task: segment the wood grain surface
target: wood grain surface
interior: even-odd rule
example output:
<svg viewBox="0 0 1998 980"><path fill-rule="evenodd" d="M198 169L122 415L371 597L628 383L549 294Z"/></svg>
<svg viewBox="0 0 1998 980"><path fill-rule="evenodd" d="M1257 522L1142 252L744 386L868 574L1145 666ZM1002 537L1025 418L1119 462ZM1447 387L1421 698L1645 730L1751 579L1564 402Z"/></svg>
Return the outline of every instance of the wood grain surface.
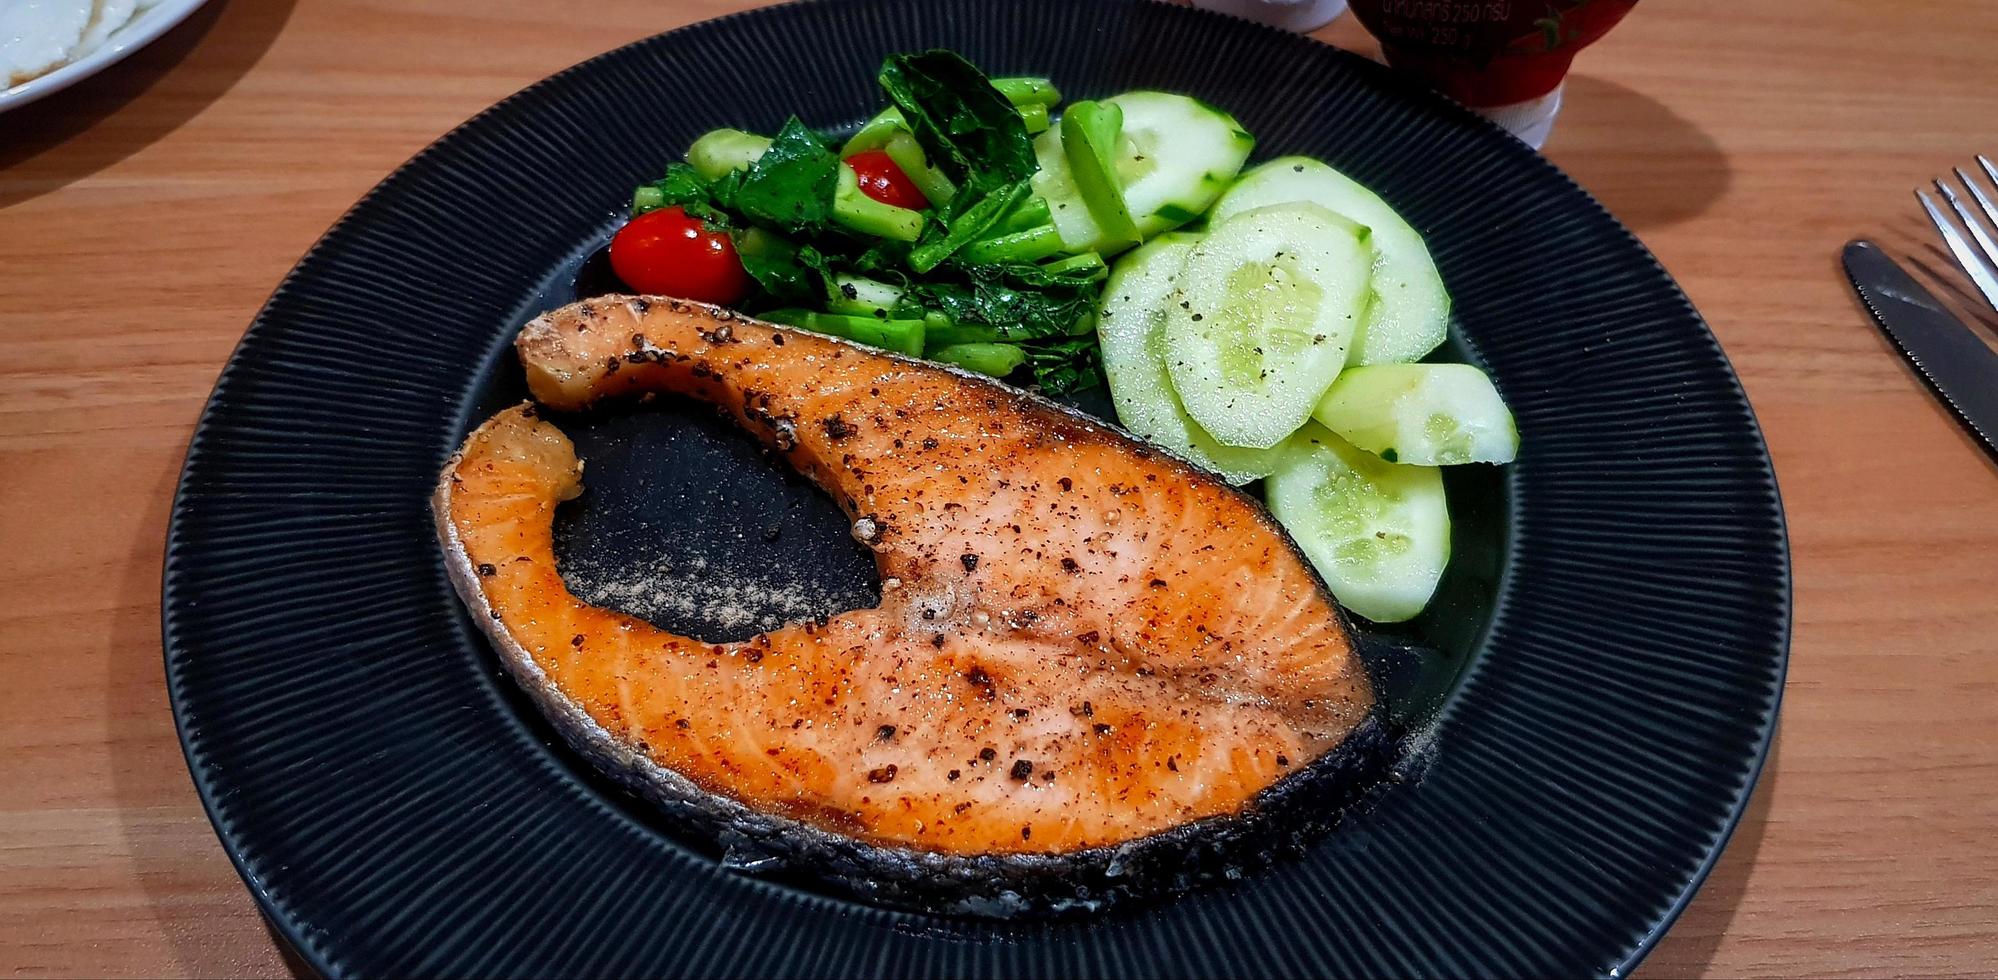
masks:
<svg viewBox="0 0 1998 980"><path fill-rule="evenodd" d="M1704 890L1642 970L1650 976L1991 975L1998 966L1998 469L1937 405L1864 317L1839 274L1835 255L1848 237L1872 236L1964 290L1925 231L1909 189L1998 145L1998 6L1976 0L1673 0L1647 4L1579 62L1549 154L1637 232L1685 287L1739 368L1774 452L1795 550L1795 640L1778 747L1739 832ZM542 0L217 0L159 42L79 87L0 118L0 903L0 972L27 975L272 975L288 970L201 813L176 743L163 689L157 608L164 522L187 437L220 367L258 306L300 253L371 184L447 129L519 87L607 48L746 5L736 0L605 0L581 15ZM1371 48L1349 17L1322 33L1334 44Z"/></svg>

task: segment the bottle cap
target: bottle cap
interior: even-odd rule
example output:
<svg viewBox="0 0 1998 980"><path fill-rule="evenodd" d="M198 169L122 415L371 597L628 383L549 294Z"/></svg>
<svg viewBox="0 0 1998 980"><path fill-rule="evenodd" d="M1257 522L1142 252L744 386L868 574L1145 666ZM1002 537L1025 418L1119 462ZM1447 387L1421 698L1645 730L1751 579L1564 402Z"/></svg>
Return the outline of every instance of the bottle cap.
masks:
<svg viewBox="0 0 1998 980"><path fill-rule="evenodd" d="M1561 109L1565 80L1550 91L1543 95L1517 102L1502 105L1476 108L1477 112L1505 128L1522 141L1537 150L1544 146L1551 133L1555 119Z"/></svg>

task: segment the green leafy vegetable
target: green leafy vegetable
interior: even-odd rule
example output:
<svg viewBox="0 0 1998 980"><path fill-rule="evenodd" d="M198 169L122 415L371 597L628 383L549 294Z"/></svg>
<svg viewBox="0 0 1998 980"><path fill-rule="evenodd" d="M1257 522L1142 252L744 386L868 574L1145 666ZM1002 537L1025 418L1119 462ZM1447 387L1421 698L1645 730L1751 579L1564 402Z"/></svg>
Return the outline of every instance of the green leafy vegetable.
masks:
<svg viewBox="0 0 1998 980"><path fill-rule="evenodd" d="M831 214L840 161L824 140L795 117L788 121L772 143L741 180L730 204L753 221L768 223L792 232L820 231Z"/></svg>
<svg viewBox="0 0 1998 980"><path fill-rule="evenodd" d="M1100 360L1100 348L1093 334L1059 339L1044 339L1022 343L1037 383L1044 391L1058 395L1089 389L1101 383L1103 376Z"/></svg>
<svg viewBox="0 0 1998 980"><path fill-rule="evenodd" d="M954 52L938 49L912 55L892 55L884 63L878 78L882 87L901 112L909 128L931 161L973 197L982 197L987 191L1029 178L1037 168L1032 145L1019 113L979 70Z"/></svg>
<svg viewBox="0 0 1998 980"><path fill-rule="evenodd" d="M822 280L829 274L824 257L812 247L799 248L778 235L761 228L751 228L735 236L737 251L745 269L771 301L786 305L810 302L822 294Z"/></svg>
<svg viewBox="0 0 1998 980"><path fill-rule="evenodd" d="M676 162L668 165L662 178L640 188L633 195L633 215L670 206L681 206L688 214L716 227L725 228L730 226L729 216L715 204L710 183L688 164Z"/></svg>
<svg viewBox="0 0 1998 980"><path fill-rule="evenodd" d="M939 312L948 323L931 325L928 336L933 347L981 343L1010 343L1023 348L1038 383L1047 391L1058 394L1089 387L1097 381L1093 316L1102 285L1087 268L1063 272L1028 263L960 267L965 283L921 281L911 283L904 294L901 309L919 308Z"/></svg>

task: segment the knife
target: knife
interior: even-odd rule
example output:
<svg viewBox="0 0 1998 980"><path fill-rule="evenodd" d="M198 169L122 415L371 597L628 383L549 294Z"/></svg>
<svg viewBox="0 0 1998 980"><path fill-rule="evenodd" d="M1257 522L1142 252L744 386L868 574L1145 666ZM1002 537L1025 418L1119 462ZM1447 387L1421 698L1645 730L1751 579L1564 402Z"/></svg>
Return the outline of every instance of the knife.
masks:
<svg viewBox="0 0 1998 980"><path fill-rule="evenodd" d="M1844 246L1843 265L1858 294L1883 331L1989 454L1998 459L1998 355L1877 245L1858 239Z"/></svg>

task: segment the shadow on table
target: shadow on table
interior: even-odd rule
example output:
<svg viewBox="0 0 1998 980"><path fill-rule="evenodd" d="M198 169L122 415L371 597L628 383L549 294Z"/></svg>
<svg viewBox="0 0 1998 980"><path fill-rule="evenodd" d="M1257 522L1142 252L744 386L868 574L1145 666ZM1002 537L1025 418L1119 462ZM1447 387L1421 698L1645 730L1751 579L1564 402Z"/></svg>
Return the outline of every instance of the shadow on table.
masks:
<svg viewBox="0 0 1998 980"><path fill-rule="evenodd" d="M289 17L297 0L212 0L175 28L100 73L0 118L0 208L38 197L121 161L177 129L233 87L265 53Z"/></svg>
<svg viewBox="0 0 1998 980"><path fill-rule="evenodd" d="M1712 960L1736 916L1754 870L1781 775L1780 729L1748 805L1723 854L1696 896L1665 937L1660 940L1635 974L1640 977L1704 977L1710 974Z"/></svg>
<svg viewBox="0 0 1998 980"><path fill-rule="evenodd" d="M1642 93L1613 82L1585 75L1570 75L1549 148L1562 167L1635 232L1675 224L1702 214L1725 194L1733 178L1730 163L1718 144L1695 124ZM1605 143L1605 133L1618 133L1617 141Z"/></svg>

